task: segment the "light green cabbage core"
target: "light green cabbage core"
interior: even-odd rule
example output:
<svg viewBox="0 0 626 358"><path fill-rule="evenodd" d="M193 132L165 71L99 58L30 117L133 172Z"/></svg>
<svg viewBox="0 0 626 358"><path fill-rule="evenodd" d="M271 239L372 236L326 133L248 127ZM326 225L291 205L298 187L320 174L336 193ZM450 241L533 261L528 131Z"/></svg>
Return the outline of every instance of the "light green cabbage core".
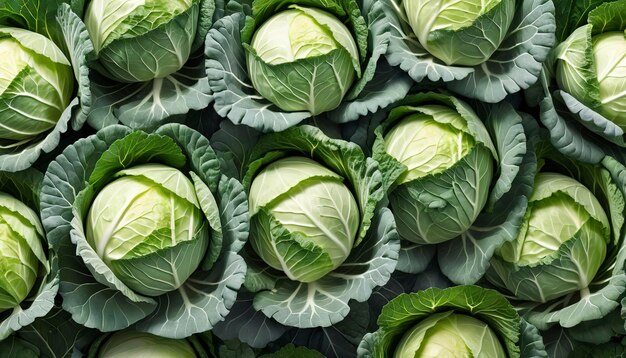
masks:
<svg viewBox="0 0 626 358"><path fill-rule="evenodd" d="M587 238L590 244L601 252L596 259L600 264L604 259L609 232L605 231L601 227L585 226L591 219L600 223L602 227L606 228L610 227L607 216L598 200L586 187L575 180L564 175L553 173L541 173L536 177L534 192L530 199L530 203L522 229L517 239L511 242L506 242L499 250L499 255L506 261L522 265L530 265L536 263L558 251L564 243L574 238L580 230L590 230ZM589 265L589 270L585 270L588 277L592 278L599 267L598 263L587 262L583 265Z"/></svg>
<svg viewBox="0 0 626 358"><path fill-rule="evenodd" d="M440 173L448 169L468 154L476 144L471 135L448 124L455 121L463 121L459 113L447 107L438 105L423 106L422 109L429 108L431 114L416 113L408 116L397 123L387 134L384 139L385 152L407 167L407 171L395 181L399 185L423 177Z"/></svg>
<svg viewBox="0 0 626 358"><path fill-rule="evenodd" d="M252 232L250 240L253 248L268 265L284 272L291 279L306 282L314 281L341 265L350 254L359 226L359 208L353 195L343 182L341 177L311 159L302 157L289 157L272 163L257 175L252 183L250 191L250 210L252 217ZM302 260L293 260L300 247L318 250L319 255ZM275 230L269 230L273 219L290 233L291 237L278 237ZM264 210L268 215L259 215L259 210Z"/></svg>
<svg viewBox="0 0 626 358"><path fill-rule="evenodd" d="M351 32L341 21L331 14L315 8L300 7L293 5L290 9L279 12L263 23L253 35L247 59L249 75L255 89L264 97L284 111L308 111L315 115L334 109L339 105L350 88L355 79L361 75L358 49Z"/></svg>
<svg viewBox="0 0 626 358"><path fill-rule="evenodd" d="M500 357L506 357L505 351L496 334L487 324L473 317L450 311L432 314L411 328L402 338L398 344L394 354L394 358L405 358L412 357L429 358Z"/></svg>
<svg viewBox="0 0 626 358"><path fill-rule="evenodd" d="M23 143L53 128L70 102L73 92L74 76L68 61L52 41L39 34L21 29L0 27L0 86L0 145L9 146L15 143Z"/></svg>
<svg viewBox="0 0 626 358"><path fill-rule="evenodd" d="M600 105L599 112L608 119L614 122L624 129L626 129L626 38L624 32L608 32L593 37L593 51L599 85Z"/></svg>
<svg viewBox="0 0 626 358"><path fill-rule="evenodd" d="M0 273L0 312L19 306L22 301L28 297L37 280L39 269L45 258L42 243L42 231L37 214L31 209L18 200L4 193L0 193Z"/></svg>
<svg viewBox="0 0 626 358"><path fill-rule="evenodd" d="M110 337L106 341L99 350L97 357L102 358L125 358L129 357L138 358L195 358L196 354L191 344L186 339L172 339L157 336L147 333L132 331L123 331L115 333Z"/></svg>
<svg viewBox="0 0 626 358"><path fill-rule="evenodd" d="M110 183L99 192L92 204L87 219L87 230L86 237L88 242L119 279L134 290L147 295L156 295L179 288L195 270L204 256L208 243L208 229L204 215L200 209L193 184L184 174L176 169L158 164L149 164L127 169L118 173L119 178Z"/></svg>

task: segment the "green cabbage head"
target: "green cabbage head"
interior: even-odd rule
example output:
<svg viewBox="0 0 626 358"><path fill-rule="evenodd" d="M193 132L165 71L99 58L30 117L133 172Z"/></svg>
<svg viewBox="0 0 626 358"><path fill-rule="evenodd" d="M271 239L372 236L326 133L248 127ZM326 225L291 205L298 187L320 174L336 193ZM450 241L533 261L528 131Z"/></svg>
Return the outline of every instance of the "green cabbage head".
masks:
<svg viewBox="0 0 626 358"><path fill-rule="evenodd" d="M431 54L448 65L476 66L489 59L502 42L507 34L515 13L515 0L403 0L404 8L409 23L421 45Z"/></svg>
<svg viewBox="0 0 626 358"><path fill-rule="evenodd" d="M92 0L88 5L85 16L85 23L101 66L101 72L111 78L125 83L142 82L165 77L181 69L188 60L196 34L199 13L197 0Z"/></svg>
<svg viewBox="0 0 626 358"><path fill-rule="evenodd" d="M505 351L496 334L487 324L473 317L451 311L432 314L418 323L405 333L399 342L394 354L394 358L418 357L423 358L454 357L506 357Z"/></svg>
<svg viewBox="0 0 626 358"><path fill-rule="evenodd" d="M107 339L103 345L99 348L97 357L102 358L124 358L128 357L139 358L196 358L197 356L190 342L184 339L173 339L156 336L148 333L133 331L122 331L115 333Z"/></svg>
<svg viewBox="0 0 626 358"><path fill-rule="evenodd" d="M539 302L545 302L576 291L588 292L588 287L604 261L610 236L610 225L606 213L598 200L589 189L577 181L561 174L546 172L537 175L534 188L522 226L516 240L504 244L496 253L495 260L492 260L492 268L507 288L519 298Z"/></svg>
<svg viewBox="0 0 626 358"><path fill-rule="evenodd" d="M255 32L250 45L246 47L248 51L247 60L249 75L255 89L264 97L284 111L308 111L314 115L337 108L350 88L355 78L361 76L359 53L352 33L338 18L322 10L292 5L289 9L277 13L261 25Z"/></svg>
<svg viewBox="0 0 626 358"><path fill-rule="evenodd" d="M192 182L179 170L159 164L146 164L119 171L116 175L116 179L104 187L97 195L90 208L87 220L87 241L118 278L129 287L138 293L150 296L156 296L179 288L198 267L203 258L209 243L209 229L200 207Z"/></svg>
<svg viewBox="0 0 626 358"><path fill-rule="evenodd" d="M270 266L285 273L290 279L305 282L312 282L322 277L342 264L351 252L359 226L359 207L351 191L343 182L342 177L314 161L304 157L289 157L271 163L256 176L251 185L249 198L250 202L251 230L250 241L255 252Z"/></svg>
<svg viewBox="0 0 626 358"><path fill-rule="evenodd" d="M626 34L622 31L612 31L591 36L591 26L587 25L577 29L557 48L558 56L556 71L556 77L559 87L622 128L626 130Z"/></svg>
<svg viewBox="0 0 626 358"><path fill-rule="evenodd" d="M69 104L73 94L74 76L69 62L62 52L52 41L40 34L21 29L4 27L0 27L0 147L8 148L25 143L52 129L56 124L64 111Z"/></svg>
<svg viewBox="0 0 626 358"><path fill-rule="evenodd" d="M396 217L398 231L401 237L410 241L421 244L435 244L450 240L467 231L483 208L486 202L493 173L493 156L490 150L476 139L468 130L467 122L457 110L447 106L436 104L428 104L412 108L413 112L396 122L384 137L384 151L403 165L406 170L395 181L395 188L390 196L391 207ZM486 134L486 128L481 128Z"/></svg>
<svg viewBox="0 0 626 358"><path fill-rule="evenodd" d="M29 295L37 280L40 269L47 262L42 243L44 239L41 224L37 215L32 209L13 197L4 193L0 193L0 273L0 312L18 307Z"/></svg>

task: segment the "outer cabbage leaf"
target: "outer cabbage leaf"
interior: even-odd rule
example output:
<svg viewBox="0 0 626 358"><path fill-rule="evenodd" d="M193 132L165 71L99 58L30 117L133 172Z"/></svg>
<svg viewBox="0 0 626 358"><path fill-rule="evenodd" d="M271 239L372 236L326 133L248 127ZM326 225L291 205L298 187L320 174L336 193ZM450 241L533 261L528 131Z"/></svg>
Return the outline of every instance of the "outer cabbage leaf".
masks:
<svg viewBox="0 0 626 358"><path fill-rule="evenodd" d="M216 151L222 167L223 172L230 175L235 178L239 179L243 178L250 162L252 149L260 137L261 133L245 125L235 125L229 121L220 121L220 129L215 132L211 137L211 142Z"/></svg>
<svg viewBox="0 0 626 358"><path fill-rule="evenodd" d="M567 0L553 0L555 5L556 28L556 37L558 42L565 40L575 29L582 26L586 23L590 11L602 4L612 0L585 0L572 2Z"/></svg>
<svg viewBox="0 0 626 358"><path fill-rule="evenodd" d="M96 330L86 328L73 321L70 314L56 306L45 316L37 319L31 324L25 327L0 343L0 357L31 357L25 352L17 353L21 348L26 351L35 353L35 357L53 358L66 357L76 352L84 349L101 333Z"/></svg>
<svg viewBox="0 0 626 358"><path fill-rule="evenodd" d="M583 322L571 328L567 329L567 334L578 342L582 342L592 344L599 344L606 343L612 340L618 339L626 334L626 328L621 313L621 309L618 308L606 316L600 319Z"/></svg>
<svg viewBox="0 0 626 358"><path fill-rule="evenodd" d="M255 310L253 306L253 301L255 293L242 289L239 294L235 303L231 309L231 313L227 316L225 320L214 326L213 333L224 341L236 339L245 343L254 348L263 348L283 335L289 328L264 315L263 312Z"/></svg>
<svg viewBox="0 0 626 358"><path fill-rule="evenodd" d="M430 288L437 288L444 289L454 285L441 271L436 261L432 261L425 270L417 274L407 273L398 270L393 273L391 278L385 286L377 287L368 301L370 314L369 331L376 331L379 327L377 321L380 314L384 306L396 297L403 293L409 293L416 292Z"/></svg>
<svg viewBox="0 0 626 358"><path fill-rule="evenodd" d="M575 342L567 334L563 328L558 326L554 326L554 327L547 331L542 332L547 354L548 352L548 357L569 357L571 352L574 350L574 346Z"/></svg>
<svg viewBox="0 0 626 358"><path fill-rule="evenodd" d="M539 118L542 123L549 131L550 141L555 148L564 155L574 158L582 162L593 163L599 163L605 155L620 156L620 147L625 146L624 133L618 126L588 108L571 96L562 91L555 92L553 96L549 91L549 79L543 70L540 81L545 95L539 102L540 113ZM574 109L573 114L567 107ZM568 105L564 105L566 97Z"/></svg>

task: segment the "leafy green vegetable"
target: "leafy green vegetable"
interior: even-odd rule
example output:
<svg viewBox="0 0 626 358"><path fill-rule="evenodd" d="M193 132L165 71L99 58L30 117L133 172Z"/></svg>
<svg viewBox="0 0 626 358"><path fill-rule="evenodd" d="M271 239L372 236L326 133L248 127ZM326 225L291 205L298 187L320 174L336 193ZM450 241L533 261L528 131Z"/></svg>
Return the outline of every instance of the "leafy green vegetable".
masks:
<svg viewBox="0 0 626 358"><path fill-rule="evenodd" d="M294 5L289 9L281 12L270 18L257 29L249 46L245 46L248 52L247 61L250 78L256 90L264 97L285 111L290 112L306 110L315 115L335 109L340 104L356 77L361 75L358 49L349 29L334 16L324 11L313 8L298 7ZM303 77L302 73L311 72L310 77Z"/></svg>
<svg viewBox="0 0 626 358"><path fill-rule="evenodd" d="M557 33L559 42L552 51L544 66L540 82L526 94L531 105L540 105L540 121L549 129L552 143L563 154L585 162L598 163L607 155L618 158L622 156L622 148L626 146L624 131L626 127L626 121L623 113L626 105L626 83L623 78L626 67L626 41L624 33L626 29L626 21L622 15L626 9L626 0L588 0L580 2L572 2L565 0L553 0L557 8Z"/></svg>
<svg viewBox="0 0 626 358"><path fill-rule="evenodd" d="M88 2L84 21L68 4L62 4L58 10L58 21L79 83L80 111L75 117L74 129L78 129L87 121L92 128L100 129L113 124L122 124L136 129L154 130L164 123L184 120L188 111L205 109L212 99L202 54L205 36L212 24L215 7L215 0L163 1L158 0L118 1L105 1L96 0Z"/></svg>
<svg viewBox="0 0 626 358"><path fill-rule="evenodd" d="M181 69L190 55L198 24L198 0L179 0L175 1L153 0L114 1L100 0L91 0L86 10L85 23L104 74L120 82L142 82L167 76Z"/></svg>
<svg viewBox="0 0 626 358"><path fill-rule="evenodd" d="M0 173L0 270L2 274L0 278L0 341L29 325L37 319L46 315L53 307L59 284L57 253L49 249L39 215L39 191L41 187L42 173L32 169L17 173Z"/></svg>
<svg viewBox="0 0 626 358"><path fill-rule="evenodd" d="M250 212L252 216L251 231L255 239L250 242L258 255L270 266L285 273L290 279L305 282L312 282L324 276L341 265L350 254L359 226L359 209L352 193L342 182L341 177L310 159L303 157L289 157L271 163L256 176L250 187ZM288 232L299 234L295 241L309 254L298 255L292 247L295 243L272 237L271 229L274 225L281 226Z"/></svg>
<svg viewBox="0 0 626 358"><path fill-rule="evenodd" d="M243 182L249 193L251 221L250 246L245 252L248 269L244 286L253 295L238 307L239 312L251 303L257 311L285 326L303 328L328 327L343 320L350 313L352 300L362 302L368 298L373 288L386 282L395 267L399 245L394 221L389 211L378 206L383 197L382 178L375 162L365 157L362 151L353 144L325 136L319 129L311 126L302 126L261 137L254 146Z"/></svg>
<svg viewBox="0 0 626 358"><path fill-rule="evenodd" d="M598 200L586 187L573 179L557 173L540 173L536 178L534 189L526 216L516 240L505 244L498 250L492 266L510 291L514 293L518 298L541 302L545 302L579 290L586 290L598 271L606 256L606 246L610 239L610 224L605 212ZM512 264L517 267L514 271L507 265L502 265L501 260ZM526 281L529 275L535 277L534 281ZM559 260L559 256L568 256L568 260Z"/></svg>
<svg viewBox="0 0 626 358"><path fill-rule="evenodd" d="M409 294L401 294L385 305L378 319L379 328L376 332L367 334L360 343L358 350L358 357L438 357L442 356L475 357L483 356L496 357L520 357L520 351L530 357L546 357L542 339L525 321L521 319L509 302L495 291L475 286L456 286L444 289L432 288Z"/></svg>
<svg viewBox="0 0 626 358"><path fill-rule="evenodd" d="M537 151L542 165L541 171L537 176L524 219L516 229L517 239L503 245L491 261L491 267L486 276L488 281L505 292L528 321L542 330L547 330L556 324L568 329L569 334L581 337L594 325L606 325L608 317L619 307L626 288L624 230L624 212L626 205L624 186L624 167L613 158L605 157L600 164L582 163L562 155L544 141ZM595 330L594 343L601 343L608 331L604 328Z"/></svg>
<svg viewBox="0 0 626 358"><path fill-rule="evenodd" d="M209 230L201 211L192 182L176 169L158 164L145 164L120 171L114 176L118 177L101 190L93 201L87 219L87 241L118 278L136 292L150 296L156 296L179 288L197 268L209 243ZM207 208L207 216L216 216L219 207L215 204ZM216 203L210 192L206 192L208 203ZM110 198L118 198L114 202Z"/></svg>
<svg viewBox="0 0 626 358"><path fill-rule="evenodd" d="M228 8L241 8L218 20L207 36L206 54L209 83L214 94L216 111L236 124L244 124L264 132L274 132L284 130L314 116L320 120L341 123L357 120L361 116L387 106L404 97L410 89L411 81L402 71L391 67L383 58L388 46L390 25L385 16L382 3L372 0L331 0L322 2L307 0L231 0Z"/></svg>
<svg viewBox="0 0 626 358"><path fill-rule="evenodd" d="M557 55L556 79L559 87L573 96L584 104L596 110L602 115L622 128L626 130L626 81L624 77L626 70L626 36L623 31L609 31L593 35L593 25L587 25L577 29L556 49Z"/></svg>
<svg viewBox="0 0 626 358"><path fill-rule="evenodd" d="M120 126L110 126L67 147L49 167L42 190L42 222L48 233L50 244L60 253L63 306L76 322L105 332L123 329L132 325L139 331L169 338L181 338L209 330L229 312L244 278L245 264L239 253L247 238L249 225L246 196L240 183L221 174L218 160L207 139L184 125L170 124L150 134ZM81 173L67 177L58 173ZM108 301L104 307L98 302Z"/></svg>
<svg viewBox="0 0 626 358"><path fill-rule="evenodd" d="M66 130L70 115L68 108L72 99L74 86L74 77L70 63L62 52L53 42L42 35L24 29L0 26L0 67L0 166L2 170L18 171L28 168L39 156L42 151L51 151L59 142L58 133Z"/></svg>
<svg viewBox="0 0 626 358"><path fill-rule="evenodd" d="M392 24L387 59L391 65L401 67L415 82L420 83L426 80L439 83L464 96L490 103L498 103L507 96L528 88L538 80L542 67L555 41L555 10L552 0L535 0L531 1L511 0L464 1L446 0L384 0L385 9Z"/></svg>
<svg viewBox="0 0 626 358"><path fill-rule="evenodd" d="M429 1L417 0L405 0L403 3L407 18L417 38L424 49L447 65L475 66L487 61L502 43L512 22L515 11L515 0L467 1L460 2L448 0ZM474 39L473 43L468 43L468 39Z"/></svg>
<svg viewBox="0 0 626 358"><path fill-rule="evenodd" d="M450 240L467 231L486 203L492 176L495 151L485 128L473 111L462 102L456 102L451 106L417 102L415 107L399 107L392 112L384 127L379 129L379 134L386 130L383 140L384 153L375 150L375 156L380 162L392 161L400 167L394 172L389 171L389 180L391 208L398 220L398 231L404 239L420 244L434 244ZM463 191L464 195L455 194L454 186Z"/></svg>

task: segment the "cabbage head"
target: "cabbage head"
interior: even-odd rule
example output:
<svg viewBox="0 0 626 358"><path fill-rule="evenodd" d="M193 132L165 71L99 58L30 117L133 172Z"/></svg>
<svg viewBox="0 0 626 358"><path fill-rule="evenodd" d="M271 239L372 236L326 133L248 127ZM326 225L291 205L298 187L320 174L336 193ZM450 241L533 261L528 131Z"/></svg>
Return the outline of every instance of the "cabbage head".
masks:
<svg viewBox="0 0 626 358"><path fill-rule="evenodd" d="M145 164L119 171L116 175L116 179L104 187L98 194L92 204L88 214L86 237L88 242L98 255L117 277L135 292L150 296L156 296L179 288L198 267L204 256L209 243L209 229L200 207L192 182L180 170L159 164Z"/></svg>
<svg viewBox="0 0 626 358"><path fill-rule="evenodd" d="M53 250L62 249L65 259L59 260L62 285L59 289L66 310L77 323L104 332L111 332L129 328L167 338L185 338L201 332L207 332L230 311L245 276L245 262L239 254L248 237L248 204L243 186L235 179L222 175L219 159L206 138L187 126L171 123L148 133L122 126L111 125L68 146L48 168L41 191L42 220ZM76 287L89 288L89 292L76 293ZM68 177L58 173L78 173ZM97 301L111 304L93 304ZM61 208L60 203L70 203Z"/></svg>
<svg viewBox="0 0 626 358"><path fill-rule="evenodd" d="M0 86L0 148L10 148L19 146L37 138L55 127L63 112L69 104L73 94L74 76L69 62L63 53L52 41L40 34L23 29L4 27L0 27Z"/></svg>
<svg viewBox="0 0 626 358"><path fill-rule="evenodd" d="M454 357L459 358L482 357L496 358L505 357L513 358L526 357L547 357L543 341L536 328L521 318L508 300L496 291L477 286L463 285L443 289L434 287L411 293L402 293L390 300L382 309L377 321L378 330L363 337L357 352L359 357L398 358L417 357L421 358Z"/></svg>
<svg viewBox="0 0 626 358"><path fill-rule="evenodd" d="M570 94L581 102L599 113L626 131L626 34L622 31L611 31L593 35L591 25L586 25L575 30L557 49L558 57L556 71L556 79L559 87Z"/></svg>
<svg viewBox="0 0 626 358"><path fill-rule="evenodd" d="M404 8L409 23L421 45L431 54L448 65L476 66L489 59L502 43L512 22L515 12L516 0L469 0L465 1L447 0L403 0Z"/></svg>
<svg viewBox="0 0 626 358"><path fill-rule="evenodd" d="M250 241L255 252L270 266L285 273L292 280L306 282L316 281L341 265L351 252L360 223L359 207L352 193L343 181L342 177L311 159L304 157L296 156L281 159L270 164L255 177L250 188L251 237ZM302 259L305 252L298 253L289 236L294 235L296 242L306 250L317 247L318 253L308 259ZM285 236L275 237L269 229L275 223L280 224L285 231Z"/></svg>
<svg viewBox="0 0 626 358"><path fill-rule="evenodd" d="M546 172L537 175L532 196L517 238L513 241L505 243L496 253L492 265L495 274L491 279L501 281L517 298L538 302L545 302L578 291L588 296L590 285L604 261L607 254L607 245L610 241L611 231L608 217L599 201L587 187L570 177L558 173ZM528 279L529 274L533 279Z"/></svg>
<svg viewBox="0 0 626 358"><path fill-rule="evenodd" d="M546 75L556 78L557 89L552 93L558 101L554 105L566 108L559 108L559 114L570 112L572 119L580 122L595 134L613 143L624 146L623 132L626 128L626 18L620 15L626 12L626 0L600 2L581 7L563 3L564 8L571 7L568 16L576 21L564 21L560 25L561 42L554 48L551 61L546 63ZM548 115L544 115L548 128L554 127L552 122L560 118ZM580 137L579 131L574 128L568 128L575 136ZM587 135L583 135L582 141L587 141ZM587 162L592 161L588 158L583 160Z"/></svg>
<svg viewBox="0 0 626 358"><path fill-rule="evenodd" d="M548 57L555 41L555 6L552 0L535 0L531 2L523 0L379 0L386 7L390 28L389 46L386 55L390 65L400 67L415 83L435 82L460 95L488 103L499 103L509 95L525 90L537 81L541 72L543 63Z"/></svg>
<svg viewBox="0 0 626 358"><path fill-rule="evenodd" d="M390 205L396 219L399 234L402 238L417 244L438 244L455 238L467 231L485 206L490 191L495 155L495 150L485 127L473 111L462 102L453 99L450 103L435 101L419 101L408 106L401 106L392 111L388 119L379 130L382 135L382 152L374 155L379 162L394 161L401 169L390 184Z"/></svg>
<svg viewBox="0 0 626 358"><path fill-rule="evenodd" d="M193 358L198 357L195 352L191 343L185 339L174 339L156 336L148 333L133 331L121 331L113 334L100 346L95 357L100 358L123 358L127 357L140 358Z"/></svg>
<svg viewBox="0 0 626 358"><path fill-rule="evenodd" d="M396 266L400 244L391 212L381 204L384 194L381 174L375 161L366 157L361 148L353 143L329 137L316 126L303 125L255 138L247 137L252 144L249 159L240 165L245 172L243 184L248 194L250 221L249 244L244 249L247 268L244 286L250 294L239 302L235 309L240 312L262 314L284 326L301 328L328 327L345 319L352 308L349 304L352 299L362 303L369 298L374 288L387 282ZM231 334L225 331L244 323L255 331L268 322L265 318L251 322L239 316L216 327L221 338ZM240 131L227 133L229 137L239 138Z"/></svg>
<svg viewBox="0 0 626 358"><path fill-rule="evenodd" d="M250 45L246 45L248 70L254 88L264 97L284 111L309 111L313 116L337 108L357 77L361 76L359 53L352 32L334 15L319 9L292 5L286 10L280 12L265 21L254 33Z"/></svg>
<svg viewBox="0 0 626 358"><path fill-rule="evenodd" d="M199 5L197 0L91 0L88 5L85 16L85 23L101 67L100 72L115 80L128 83L148 81L157 78L163 78L181 69L188 59L192 49L198 24Z"/></svg>
<svg viewBox="0 0 626 358"><path fill-rule="evenodd" d="M17 307L30 295L39 277L40 269L47 266L47 260L42 243L44 239L43 232L38 216L33 210L17 199L5 193L0 193L0 269L2 273L0 277L0 312L11 310Z"/></svg>

